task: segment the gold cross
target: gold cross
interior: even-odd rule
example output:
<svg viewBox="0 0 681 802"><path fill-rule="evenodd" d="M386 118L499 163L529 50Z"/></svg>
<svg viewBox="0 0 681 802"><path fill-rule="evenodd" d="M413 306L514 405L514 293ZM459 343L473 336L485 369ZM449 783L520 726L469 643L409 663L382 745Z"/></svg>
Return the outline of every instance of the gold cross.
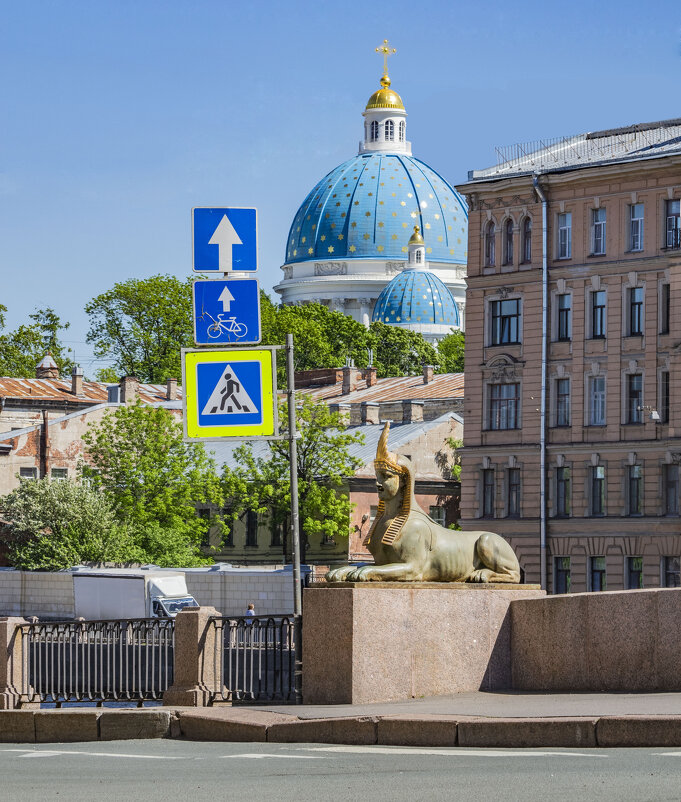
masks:
<svg viewBox="0 0 681 802"><path fill-rule="evenodd" d="M389 48L389 43L387 39L385 39L382 46L375 49L375 52L383 54L384 60L384 66L383 71L386 76L388 74L388 70L387 61L388 57L396 53L396 48Z"/></svg>

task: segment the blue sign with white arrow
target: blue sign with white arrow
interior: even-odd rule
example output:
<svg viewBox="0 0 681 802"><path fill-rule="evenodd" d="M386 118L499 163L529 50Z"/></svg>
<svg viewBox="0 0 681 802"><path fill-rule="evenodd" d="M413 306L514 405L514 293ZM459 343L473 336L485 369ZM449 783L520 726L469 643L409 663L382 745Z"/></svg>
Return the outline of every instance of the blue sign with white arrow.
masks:
<svg viewBox="0 0 681 802"><path fill-rule="evenodd" d="M260 312L260 300L258 280L249 278L236 278L219 280L195 281L193 287L194 339L196 345L243 344L258 344L261 339Z"/></svg>
<svg viewBox="0 0 681 802"><path fill-rule="evenodd" d="M217 208L197 207L192 210L193 248L193 272L257 271L257 213L255 208Z"/></svg>

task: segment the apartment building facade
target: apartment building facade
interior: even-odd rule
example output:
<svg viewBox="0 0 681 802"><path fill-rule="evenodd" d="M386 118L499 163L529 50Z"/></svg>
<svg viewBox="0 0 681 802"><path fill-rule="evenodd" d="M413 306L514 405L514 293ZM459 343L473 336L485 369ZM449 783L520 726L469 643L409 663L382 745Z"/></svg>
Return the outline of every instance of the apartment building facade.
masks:
<svg viewBox="0 0 681 802"><path fill-rule="evenodd" d="M495 530L509 539L518 554L527 582L542 581L551 592L678 586L681 549L681 226L681 119L588 134L500 151L499 165L470 173L468 182L458 187L469 202L469 246L461 515L463 528Z"/></svg>

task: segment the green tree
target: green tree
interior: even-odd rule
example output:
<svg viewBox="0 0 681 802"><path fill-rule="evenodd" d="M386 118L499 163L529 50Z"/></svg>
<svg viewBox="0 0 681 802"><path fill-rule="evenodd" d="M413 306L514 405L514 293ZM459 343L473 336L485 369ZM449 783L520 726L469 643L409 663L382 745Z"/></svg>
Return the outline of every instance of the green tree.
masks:
<svg viewBox="0 0 681 802"><path fill-rule="evenodd" d="M125 561L138 559L140 555L128 533L117 526L112 505L108 497L85 485L70 481L43 480L23 480L17 489L0 499L0 508L6 523L4 538L7 544L9 560L14 567L26 570L59 570L86 561Z"/></svg>
<svg viewBox="0 0 681 802"><path fill-rule="evenodd" d="M439 372L444 373L464 372L464 356L465 336L463 332L459 331L454 331L445 337L438 343L437 347L439 366Z"/></svg>
<svg viewBox="0 0 681 802"><path fill-rule="evenodd" d="M434 347L424 339L420 333L379 322L372 322L369 330L370 342L374 350L374 363L379 377L402 376L420 374L424 364L438 365L438 356Z"/></svg>
<svg viewBox="0 0 681 802"><path fill-rule="evenodd" d="M26 378L35 377L36 366L47 352L51 353L62 374L70 372L74 364L69 355L71 350L64 346L60 338L63 332L69 328L69 323L63 323L52 308L48 307L44 309L38 309L28 317L31 323L21 325L13 331L0 334L0 375ZM0 332L5 328L7 308L0 303Z"/></svg>
<svg viewBox="0 0 681 802"><path fill-rule="evenodd" d="M119 407L106 415L99 423L91 425L83 437L88 462L82 465L82 474L111 499L116 518L148 561L161 565L197 565L207 563L199 548L210 527L219 522L199 518L196 509L196 504L211 504L221 506L223 502L223 488L213 462L206 454L202 444L188 444L183 441L182 427L167 410L137 404Z"/></svg>
<svg viewBox="0 0 681 802"><path fill-rule="evenodd" d="M180 359L180 348L193 345L191 298L192 279L181 280L169 275L158 275L145 279L132 279L116 283L112 289L92 299L84 309L91 319L87 340L94 345L95 356L113 360L113 369L109 368L99 374L100 378L108 380L121 375L135 376L142 382L159 383L181 376Z"/></svg>
<svg viewBox="0 0 681 802"><path fill-rule="evenodd" d="M349 518L352 506L347 495L342 492L343 481L354 474L363 461L350 456L348 449L352 444L364 442L362 435L348 433L339 414L330 412L326 404L302 395L297 397L297 426L299 433L297 444L297 460L301 533L301 541L320 535L327 541L349 536ZM285 525L290 515L291 502L288 440L269 441L269 455L255 458L249 444L239 447L235 454L239 468L235 470L225 469L223 476L233 486L235 474L248 488L249 498L245 504L248 508L269 514L275 526ZM283 434L288 431L287 405L282 403L279 412Z"/></svg>

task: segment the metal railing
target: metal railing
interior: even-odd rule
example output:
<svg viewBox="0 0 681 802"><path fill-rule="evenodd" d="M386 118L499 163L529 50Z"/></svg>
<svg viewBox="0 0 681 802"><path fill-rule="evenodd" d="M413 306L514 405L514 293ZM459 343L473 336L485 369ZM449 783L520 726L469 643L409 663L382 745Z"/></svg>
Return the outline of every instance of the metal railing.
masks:
<svg viewBox="0 0 681 802"><path fill-rule="evenodd" d="M138 619L105 621L46 622L21 625L23 668L18 689L22 702L54 703L58 707L65 703L135 702L140 705L149 700L161 700L164 692L173 683L174 635L174 619Z"/></svg>
<svg viewBox="0 0 681 802"><path fill-rule="evenodd" d="M212 701L250 702L280 700L284 702L295 702L295 656L294 617L278 616L242 618L216 617L210 619L209 627L215 629L215 645L212 669Z"/></svg>

